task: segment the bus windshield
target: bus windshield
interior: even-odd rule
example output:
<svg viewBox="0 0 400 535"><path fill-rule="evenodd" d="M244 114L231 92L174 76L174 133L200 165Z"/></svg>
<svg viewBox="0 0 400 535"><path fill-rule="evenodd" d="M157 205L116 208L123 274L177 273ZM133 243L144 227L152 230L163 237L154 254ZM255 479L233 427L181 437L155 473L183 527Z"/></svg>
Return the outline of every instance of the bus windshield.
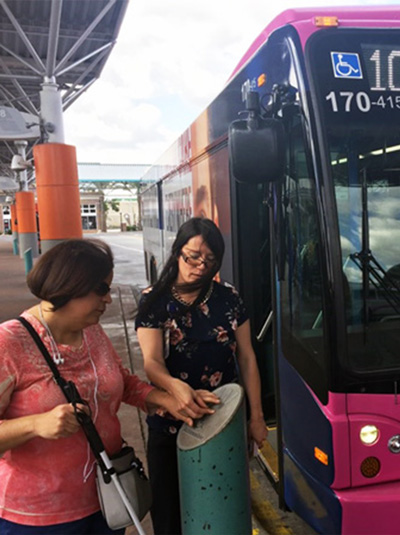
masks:
<svg viewBox="0 0 400 535"><path fill-rule="evenodd" d="M341 246L345 311L347 329L348 367L360 373L392 372L400 370L399 348L400 344L400 31L348 30L335 31L321 32L312 39L308 49L310 62L311 80L316 90L321 121L327 146L327 165L333 184Z"/></svg>

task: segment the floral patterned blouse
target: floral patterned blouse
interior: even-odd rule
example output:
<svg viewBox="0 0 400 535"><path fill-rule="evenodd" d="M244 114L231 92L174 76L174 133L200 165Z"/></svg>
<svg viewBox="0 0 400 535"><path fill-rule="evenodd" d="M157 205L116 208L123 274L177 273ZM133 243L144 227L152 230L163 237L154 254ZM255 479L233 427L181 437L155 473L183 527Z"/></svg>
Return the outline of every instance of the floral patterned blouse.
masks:
<svg viewBox="0 0 400 535"><path fill-rule="evenodd" d="M139 310L135 327L158 328L163 330L165 339L165 348L164 352L167 368L172 376L188 383L192 388L212 390L221 385L238 381L238 373L235 355L236 351L235 329L249 319L242 300L235 289L213 281L209 292L201 304L192 309L174 297L171 292L167 292L156 301L145 315ZM169 434L175 434L182 423L159 414L146 417L151 428L165 431ZM141 304L149 294L151 290L143 294Z"/></svg>

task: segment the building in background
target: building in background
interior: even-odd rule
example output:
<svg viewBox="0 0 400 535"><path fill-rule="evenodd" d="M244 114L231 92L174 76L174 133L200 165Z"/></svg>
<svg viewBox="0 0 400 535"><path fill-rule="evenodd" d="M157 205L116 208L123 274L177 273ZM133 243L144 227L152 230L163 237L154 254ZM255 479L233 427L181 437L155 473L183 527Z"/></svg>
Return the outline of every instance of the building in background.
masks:
<svg viewBox="0 0 400 535"><path fill-rule="evenodd" d="M138 193L143 185L143 176L150 166L142 164L115 164L83 163L78 165L78 171L81 195L82 225L84 231L92 231L114 229L128 230L141 228L141 213Z"/></svg>
<svg viewBox="0 0 400 535"><path fill-rule="evenodd" d="M138 194L144 184L142 180L144 174L150 166L142 164L111 164L89 163L78 163L78 170L80 189L82 227L84 232L91 232L106 231L111 229L130 230L141 229L141 212ZM0 233L7 233L11 231L11 214L10 205L13 197L9 196L1 205Z"/></svg>

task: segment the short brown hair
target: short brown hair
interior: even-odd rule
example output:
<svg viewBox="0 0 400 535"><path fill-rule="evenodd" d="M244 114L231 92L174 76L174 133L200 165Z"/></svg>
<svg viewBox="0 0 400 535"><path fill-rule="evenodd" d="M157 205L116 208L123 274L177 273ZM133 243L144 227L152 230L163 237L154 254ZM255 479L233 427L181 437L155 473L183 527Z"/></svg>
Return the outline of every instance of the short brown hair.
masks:
<svg viewBox="0 0 400 535"><path fill-rule="evenodd" d="M68 303L72 299L85 296L95 289L112 272L114 265L113 257L110 247L103 241L96 239L69 239L56 245L45 253L37 262L29 273L27 279L28 286L33 294L40 299L48 301L53 304L53 310L57 310Z"/></svg>

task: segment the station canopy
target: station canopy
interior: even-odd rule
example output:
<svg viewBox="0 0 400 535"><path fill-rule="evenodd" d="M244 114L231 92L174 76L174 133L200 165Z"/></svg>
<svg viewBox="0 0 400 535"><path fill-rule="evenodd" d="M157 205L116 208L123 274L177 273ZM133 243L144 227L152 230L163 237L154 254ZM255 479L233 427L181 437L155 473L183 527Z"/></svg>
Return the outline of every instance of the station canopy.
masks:
<svg viewBox="0 0 400 535"><path fill-rule="evenodd" d="M99 77L115 43L129 0L0 0L0 108L14 108L22 113L26 123L30 129L37 129L38 135L43 134L43 128L39 127L41 85L45 80L54 79L61 89L63 111L67 109ZM7 181L12 186L14 174L10 167L12 156L18 152L13 141L1 139L0 147L0 193L7 191ZM38 138L28 140L28 159L34 143L39 142Z"/></svg>

